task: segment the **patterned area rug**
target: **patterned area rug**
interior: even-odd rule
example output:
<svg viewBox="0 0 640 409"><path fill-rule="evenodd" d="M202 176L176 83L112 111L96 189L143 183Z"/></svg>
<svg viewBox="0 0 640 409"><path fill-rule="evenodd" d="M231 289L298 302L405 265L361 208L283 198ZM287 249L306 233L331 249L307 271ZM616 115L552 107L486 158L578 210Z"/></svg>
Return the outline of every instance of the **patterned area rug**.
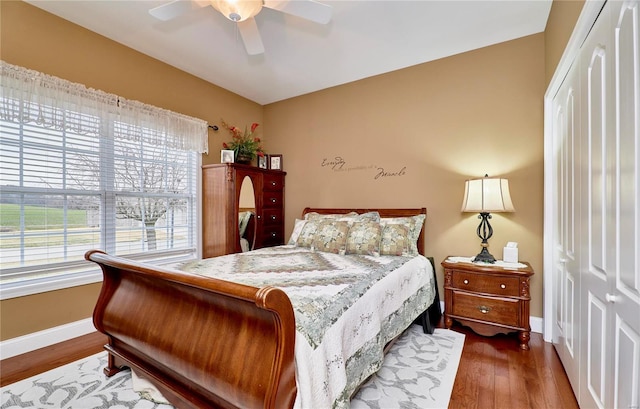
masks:
<svg viewBox="0 0 640 409"><path fill-rule="evenodd" d="M425 335L420 326L412 325L396 342L387 355L382 368L364 384L351 402L352 409L372 408L386 409L399 408L447 408L461 355L464 342L464 334L438 328L433 335ZM170 405L156 403L143 399L131 389L131 371L123 371L110 378L104 376L102 370L106 365L106 351L1 388L1 409L23 408L88 409L108 408L117 409L173 409Z"/></svg>

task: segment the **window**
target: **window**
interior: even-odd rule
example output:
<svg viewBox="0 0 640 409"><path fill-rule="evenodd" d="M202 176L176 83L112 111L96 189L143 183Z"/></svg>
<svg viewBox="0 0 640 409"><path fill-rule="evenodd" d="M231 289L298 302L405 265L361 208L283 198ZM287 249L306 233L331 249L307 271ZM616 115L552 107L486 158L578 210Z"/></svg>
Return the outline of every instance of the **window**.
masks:
<svg viewBox="0 0 640 409"><path fill-rule="evenodd" d="M16 97L15 84L5 79L20 69L4 63L0 99L0 252L0 284L6 299L6 288L19 288L42 282L65 282L73 277L85 277L91 273L96 276L96 266L84 260L84 253L91 249L101 249L110 254L150 261L168 261L195 256L198 230L197 213L199 154L196 149L185 149L184 130L199 129L198 136L206 135L206 123L199 120L198 127L179 128L167 126L167 117L178 115L178 120L193 119L136 102L115 98L115 104L89 105L82 97L63 103L57 98L34 98ZM67 86L72 83L37 73L42 78ZM83 92L99 92L82 88Z"/></svg>

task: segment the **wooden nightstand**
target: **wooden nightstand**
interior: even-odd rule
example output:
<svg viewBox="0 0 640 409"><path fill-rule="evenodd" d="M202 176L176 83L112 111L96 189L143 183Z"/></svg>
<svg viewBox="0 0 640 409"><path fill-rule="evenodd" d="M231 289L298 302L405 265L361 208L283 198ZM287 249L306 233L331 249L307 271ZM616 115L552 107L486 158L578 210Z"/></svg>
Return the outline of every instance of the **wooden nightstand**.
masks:
<svg viewBox="0 0 640 409"><path fill-rule="evenodd" d="M441 264L444 268L445 327L450 328L454 319L462 324L471 328L478 334L488 336L503 333L518 332L521 349L528 350L530 337L529 310L530 297L529 288L529 280L534 273L529 263L521 262L527 266L516 269L510 269L464 262L448 262L446 258Z"/></svg>

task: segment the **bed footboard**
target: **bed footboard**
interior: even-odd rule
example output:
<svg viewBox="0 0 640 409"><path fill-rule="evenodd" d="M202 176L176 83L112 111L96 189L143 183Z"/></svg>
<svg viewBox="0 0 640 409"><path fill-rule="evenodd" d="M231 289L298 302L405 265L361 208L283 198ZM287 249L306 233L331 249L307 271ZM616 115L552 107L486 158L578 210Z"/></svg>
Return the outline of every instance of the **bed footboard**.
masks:
<svg viewBox="0 0 640 409"><path fill-rule="evenodd" d="M121 365L128 366L155 385L171 403L180 408L292 408L296 393L294 358L295 322L292 306L285 292L271 287L257 288L173 270L149 266L110 256L101 251L93 250L86 253L85 258L100 265L104 275L104 283L93 314L94 326L108 337L109 367L104 370L109 375L116 373Z"/></svg>

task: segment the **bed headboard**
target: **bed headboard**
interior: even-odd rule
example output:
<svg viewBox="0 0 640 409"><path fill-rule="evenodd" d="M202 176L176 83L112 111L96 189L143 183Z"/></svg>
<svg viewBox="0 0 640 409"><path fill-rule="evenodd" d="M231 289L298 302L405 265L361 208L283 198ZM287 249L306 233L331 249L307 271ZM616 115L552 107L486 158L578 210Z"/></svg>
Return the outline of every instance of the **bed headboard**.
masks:
<svg viewBox="0 0 640 409"><path fill-rule="evenodd" d="M347 208L310 208L308 207L303 210L302 216L308 213L315 212L321 214L344 214L352 212L361 213L371 212L375 211L379 213L382 218L387 217L407 217L422 214L427 215L427 208L403 208L399 209L391 208L377 208L369 209ZM423 224L422 229L417 242L418 252L424 256L425 254L424 246L425 242L425 229Z"/></svg>

